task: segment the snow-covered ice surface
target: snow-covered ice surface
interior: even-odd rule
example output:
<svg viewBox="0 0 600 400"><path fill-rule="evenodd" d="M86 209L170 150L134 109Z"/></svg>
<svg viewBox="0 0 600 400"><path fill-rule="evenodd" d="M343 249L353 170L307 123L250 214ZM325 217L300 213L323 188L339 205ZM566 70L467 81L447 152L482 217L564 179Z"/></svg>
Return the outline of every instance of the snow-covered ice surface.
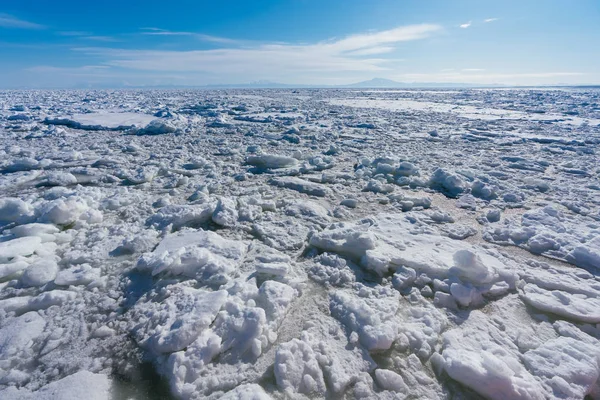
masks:
<svg viewBox="0 0 600 400"><path fill-rule="evenodd" d="M592 89L414 90L261 90L209 91L0 91L0 399L205 399L366 398L397 399L600 399L600 91Z"/></svg>

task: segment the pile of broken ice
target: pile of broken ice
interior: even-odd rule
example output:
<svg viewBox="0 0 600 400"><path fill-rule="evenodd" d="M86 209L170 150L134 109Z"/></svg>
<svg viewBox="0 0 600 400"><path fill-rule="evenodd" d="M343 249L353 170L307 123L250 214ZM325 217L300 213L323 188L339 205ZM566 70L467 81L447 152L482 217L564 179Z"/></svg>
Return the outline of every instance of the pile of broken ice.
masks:
<svg viewBox="0 0 600 400"><path fill-rule="evenodd" d="M302 398L470 398L477 395L493 399L600 398L600 174L596 155L600 134L597 109L580 105L580 96L597 101L598 91L579 92L465 91L490 107L505 107L507 98L559 96L547 113L577 113L587 120L574 127L575 119L486 119L449 111L349 107L328 100L332 95L346 101L365 96L392 103L397 96L412 96L419 101L464 102L455 92L357 93L349 91L268 91L222 92L124 92L122 97L106 92L48 92L42 100L23 92L0 92L0 189L0 399L103 398L214 398L237 399ZM79 104L84 96L96 112L68 108L63 104Z"/></svg>

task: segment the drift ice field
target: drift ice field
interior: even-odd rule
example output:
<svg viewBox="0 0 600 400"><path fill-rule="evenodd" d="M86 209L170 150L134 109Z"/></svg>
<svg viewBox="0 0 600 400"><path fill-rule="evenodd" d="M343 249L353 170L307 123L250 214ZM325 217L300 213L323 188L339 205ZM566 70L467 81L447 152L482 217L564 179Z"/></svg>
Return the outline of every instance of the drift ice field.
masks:
<svg viewBox="0 0 600 400"><path fill-rule="evenodd" d="M600 89L360 90L331 89L50 91L0 91L0 399L8 399L514 399L599 399L600 387Z"/></svg>

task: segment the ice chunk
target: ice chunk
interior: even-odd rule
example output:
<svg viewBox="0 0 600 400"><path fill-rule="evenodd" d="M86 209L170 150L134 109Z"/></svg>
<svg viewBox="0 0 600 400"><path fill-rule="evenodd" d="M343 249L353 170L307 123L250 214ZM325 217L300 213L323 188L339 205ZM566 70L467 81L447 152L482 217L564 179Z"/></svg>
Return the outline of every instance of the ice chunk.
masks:
<svg viewBox="0 0 600 400"><path fill-rule="evenodd" d="M53 290L51 291L42 293L34 297L28 296L8 298L0 301L0 309L3 309L7 312L15 311L17 313L24 313L30 311L35 311L49 308L49 307L57 305L62 305L76 298L77 297L77 293L69 291L59 290Z"/></svg>
<svg viewBox="0 0 600 400"><path fill-rule="evenodd" d="M256 264L256 272L260 274L272 275L281 276L285 276L290 268L290 265L286 263L276 262L272 262L268 263L260 263Z"/></svg>
<svg viewBox="0 0 600 400"><path fill-rule="evenodd" d="M285 168L294 166L298 161L294 158L285 156L268 154L261 154L259 155L251 155L246 158L246 164L254 166L259 168L272 169Z"/></svg>
<svg viewBox="0 0 600 400"><path fill-rule="evenodd" d="M21 281L24 286L41 286L54 280L58 271L58 265L54 260L48 259L41 259L32 264L26 269L21 277Z"/></svg>
<svg viewBox="0 0 600 400"><path fill-rule="evenodd" d="M458 274L462 279L475 284L488 284L495 280L506 279L512 281L511 272L513 265L501 260L494 256L478 250L474 246L431 233L420 231L402 214L384 215L373 218L367 223L333 225L330 229L314 234L309 241L311 245L320 249L351 257L360 262L361 266L382 276L389 270L395 270L403 266L409 267L432 278L444 279L453 274ZM455 253L462 250L467 253L459 253L455 260Z"/></svg>
<svg viewBox="0 0 600 400"><path fill-rule="evenodd" d="M93 282L101 279L100 270L92 267L88 264L83 264L81 265L75 266L59 271L55 278L54 283L59 286L83 285L87 285Z"/></svg>
<svg viewBox="0 0 600 400"><path fill-rule="evenodd" d="M315 393L325 393L326 389L322 371L320 367L315 354L311 347L303 341L298 339L292 339L291 341L280 345L277 350L275 357L275 376L278 386L291 395L295 393L302 393L306 394Z"/></svg>
<svg viewBox="0 0 600 400"><path fill-rule="evenodd" d="M135 130L135 135L158 135L172 133L176 131L177 129L172 123L166 120L162 119L155 119L150 121L146 126L140 129Z"/></svg>
<svg viewBox="0 0 600 400"><path fill-rule="evenodd" d="M42 184L46 186L68 186L77 184L78 182L77 178L72 174L68 172L64 172L54 171L55 172L50 172L45 175L42 179Z"/></svg>
<svg viewBox="0 0 600 400"><path fill-rule="evenodd" d="M121 242L119 246L112 251L112 255L135 254L149 251L153 249L158 241L158 232L153 229L145 229L138 233L129 235Z"/></svg>
<svg viewBox="0 0 600 400"><path fill-rule="evenodd" d="M0 361L6 361L14 357L19 357L21 352L29 351L33 341L41 335L46 325L45 319L36 312L28 312L18 317L10 319L0 328ZM0 367L0 377L4 371Z"/></svg>
<svg viewBox="0 0 600 400"><path fill-rule="evenodd" d="M330 295L330 308L332 316L339 320L351 330L358 333L361 343L369 350L388 350L398 335L401 323L395 316L399 307L399 293L393 290L384 294L365 297L354 296L347 292L337 290ZM364 286L365 295L370 291Z"/></svg>
<svg viewBox="0 0 600 400"><path fill-rule="evenodd" d="M430 178L429 182L429 186L434 190L438 190L450 197L456 197L465 191L467 186L461 178L441 168L437 168L434 172Z"/></svg>
<svg viewBox="0 0 600 400"><path fill-rule="evenodd" d="M228 279L228 275L237 268L246 251L247 246L242 242L225 239L218 234L210 231L183 231L166 236L152 253L143 255L138 261L137 269L150 270L155 275L166 272L172 275L182 275L209 283L225 283Z"/></svg>
<svg viewBox="0 0 600 400"><path fill-rule="evenodd" d="M4 264L0 264L0 281L10 277L26 269L30 264L26 261L20 257L16 257L18 258L12 260L12 262Z"/></svg>
<svg viewBox="0 0 600 400"><path fill-rule="evenodd" d="M32 223L18 226L9 230L8 232L16 237L36 236L41 238L43 242L47 242L56 240L56 236L60 231L56 226L49 224Z"/></svg>
<svg viewBox="0 0 600 400"><path fill-rule="evenodd" d="M317 262L309 271L309 276L314 280L320 283L336 286L343 286L355 281L355 275L352 269L348 266L348 262L344 259L336 255L325 253L318 257L315 261Z"/></svg>
<svg viewBox="0 0 600 400"><path fill-rule="evenodd" d="M499 209L490 209L486 214L486 218L488 221L489 222L496 222L500 221L501 213Z"/></svg>
<svg viewBox="0 0 600 400"><path fill-rule="evenodd" d="M375 370L375 378L378 385L384 390L394 391L395 392L406 393L409 389L400 375L392 371L387 369L380 369Z"/></svg>
<svg viewBox="0 0 600 400"><path fill-rule="evenodd" d="M282 187L293 190L313 196L321 197L325 197L331 193L329 189L321 184L308 181L304 180L300 178L292 177L277 177L270 180L269 183L275 186Z"/></svg>
<svg viewBox="0 0 600 400"><path fill-rule="evenodd" d="M391 193L395 190L395 186L391 184L388 184L376 179L371 179L363 189L363 191L377 193L387 194Z"/></svg>
<svg viewBox="0 0 600 400"><path fill-rule="evenodd" d="M478 311L473 311L461 327L450 330L443 335L444 344L440 362L442 367L450 377L489 399L537 399L541 400L545 398L543 388L540 384L519 361L517 348L504 333L490 323L485 315Z"/></svg>
<svg viewBox="0 0 600 400"><path fill-rule="evenodd" d="M293 288L286 284L274 281L268 280L261 285L259 289L259 295L258 304L262 306L265 310L269 319L278 322L283 318L288 307L297 294Z"/></svg>
<svg viewBox="0 0 600 400"><path fill-rule="evenodd" d="M200 225L210 221L215 210L215 206L211 204L203 204L199 205L171 205L163 207L155 214L149 218L146 222L149 225L155 226L159 229L163 229L170 225L176 230L186 226Z"/></svg>
<svg viewBox="0 0 600 400"><path fill-rule="evenodd" d="M28 256L43 248L41 237L33 236L27 236L25 237L18 238L4 242L0 242L0 262L7 262L16 257L21 256Z"/></svg>
<svg viewBox="0 0 600 400"><path fill-rule="evenodd" d="M441 223L452 223L454 222L454 218L449 214L445 212L440 211L436 211L429 215L429 216L434 222Z"/></svg>
<svg viewBox="0 0 600 400"><path fill-rule="evenodd" d="M493 271L484 262L480 255L471 250L466 249L464 250L460 250L454 253L453 258L454 264L452 268L453 272L464 281L476 283L488 283L492 281L494 277Z"/></svg>
<svg viewBox="0 0 600 400"><path fill-rule="evenodd" d="M324 227L328 225L331 219L328 210L318 203L311 201L305 201L301 202L295 202L284 208L287 215L293 216L305 221L308 221Z"/></svg>
<svg viewBox="0 0 600 400"><path fill-rule="evenodd" d="M143 303L136 305L136 311L144 315L143 324L136 328L136 336L140 344L156 353L169 353L181 350L194 342L204 330L210 326L227 298L227 292L222 290L213 292L179 285L171 285L169 295L160 303Z"/></svg>
<svg viewBox="0 0 600 400"><path fill-rule="evenodd" d="M401 162L394 172L395 175L406 176L410 176L419 175L419 173L418 169L414 164L407 162Z"/></svg>
<svg viewBox="0 0 600 400"><path fill-rule="evenodd" d="M454 224L446 226L441 230L447 233L450 238L457 240L463 240L469 237L477 234L477 230L471 226L458 224Z"/></svg>
<svg viewBox="0 0 600 400"><path fill-rule="evenodd" d="M220 397L221 400L270 400L272 399L264 390L260 385L256 384L243 384L228 392L221 396Z"/></svg>
<svg viewBox="0 0 600 400"><path fill-rule="evenodd" d="M375 248L376 237L368 231L368 225L358 225L354 226L350 225L339 228L328 230L315 234L309 240L310 245L314 246L323 250L329 251L359 259L365 254L367 250Z"/></svg>
<svg viewBox="0 0 600 400"><path fill-rule="evenodd" d="M526 352L523 357L523 361L530 371L543 380L553 391L553 395L558 398L579 399L584 398L594 390L600 376L600 367L599 362L600 356L599 343L592 344L569 337L560 337L549 341L545 341L537 348Z"/></svg>
<svg viewBox="0 0 600 400"><path fill-rule="evenodd" d="M580 245L574 248L566 257L567 261L584 268L590 268L600 270L600 237L599 237L585 244Z"/></svg>
<svg viewBox="0 0 600 400"><path fill-rule="evenodd" d="M69 198L65 200L60 199L53 200L43 206L41 210L41 215L39 219L40 222L49 222L58 225L64 226L72 224L82 217L84 213L90 209L90 208L86 202L79 198Z"/></svg>
<svg viewBox="0 0 600 400"><path fill-rule="evenodd" d="M489 200L493 199L497 197L496 188L493 186L485 183L479 180L475 180L472 185L471 192L473 196Z"/></svg>
<svg viewBox="0 0 600 400"><path fill-rule="evenodd" d="M99 113L75 114L68 116L51 118L53 117L49 117L44 120L45 124L61 125L67 126L73 128L87 130L124 130L139 126L143 126L154 120L154 116L136 113L120 113L98 112Z"/></svg>
<svg viewBox="0 0 600 400"><path fill-rule="evenodd" d="M213 222L220 226L231 227L235 225L238 219L238 213L235 200L228 198L220 197L214 211L212 217Z"/></svg>
<svg viewBox="0 0 600 400"><path fill-rule="evenodd" d="M21 224L29 222L34 219L34 209L32 205L23 201L23 200L16 198L2 198L0 201L0 224L5 224L14 223Z"/></svg>
<svg viewBox="0 0 600 400"><path fill-rule="evenodd" d="M530 283L524 286L522 294L523 300L531 306L544 312L552 313L567 318L582 322L595 323L600 323L600 299L596 296L587 296L583 294L573 294L559 290L546 290L541 288L534 284Z"/></svg>
<svg viewBox="0 0 600 400"><path fill-rule="evenodd" d="M34 392L24 391L14 391L2 399L9 400L78 400L82 399L91 400L112 400L112 383L109 377L103 374L97 374L87 371L80 371L62 379L52 382Z"/></svg>
<svg viewBox="0 0 600 400"><path fill-rule="evenodd" d="M358 204L358 200L357 199L349 198L341 201L340 204L349 208L356 208Z"/></svg>
<svg viewBox="0 0 600 400"><path fill-rule="evenodd" d="M509 399L544 399L542 389L532 376L527 373L522 367L516 368L513 360L505 360L488 351L475 352L466 350L461 352L446 350L444 352L445 363L444 367L449 376L474 390L487 398L500 400Z"/></svg>
<svg viewBox="0 0 600 400"><path fill-rule="evenodd" d="M132 185L138 185L150 182L155 178L159 171L158 167L150 166L143 166L132 170L126 171L120 171L117 176L123 179L125 184Z"/></svg>

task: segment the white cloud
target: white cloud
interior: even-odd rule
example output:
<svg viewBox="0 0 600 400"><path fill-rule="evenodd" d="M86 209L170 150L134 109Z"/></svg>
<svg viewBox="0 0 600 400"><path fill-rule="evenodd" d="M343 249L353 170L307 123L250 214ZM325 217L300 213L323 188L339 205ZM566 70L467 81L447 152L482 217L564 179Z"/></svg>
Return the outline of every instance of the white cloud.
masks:
<svg viewBox="0 0 600 400"><path fill-rule="evenodd" d="M415 40L422 39L429 36L434 32L442 28L438 25L426 24L420 24L401 27L385 31L362 34L352 35L340 40L332 42L317 44L323 46L332 50L341 52L361 49L375 47L382 45Z"/></svg>
<svg viewBox="0 0 600 400"><path fill-rule="evenodd" d="M417 40L429 37L441 29L439 25L422 24L400 27L385 31L358 34L335 40L331 40L310 44L247 44L235 47L225 45L231 42L216 37L201 35L201 39L220 43L226 47L218 49L181 51L155 50L137 50L91 47L74 49L85 54L96 56L105 59L104 64L120 69L144 71L187 73L191 75L203 73L213 76L220 80L243 82L262 79L292 81L299 83L312 81L341 73L358 72L376 72L390 70L385 65L392 60L372 56L392 52L395 46L402 42ZM148 27L146 34L184 34Z"/></svg>
<svg viewBox="0 0 600 400"><path fill-rule="evenodd" d="M485 69L473 68L465 68L467 69L462 69L463 72L480 72L485 71Z"/></svg>
<svg viewBox="0 0 600 400"><path fill-rule="evenodd" d="M97 36L91 35L93 36L85 36L81 38L84 39L101 42L116 42L119 40L115 38L108 36Z"/></svg>
<svg viewBox="0 0 600 400"><path fill-rule="evenodd" d="M31 22L19 19L7 14L0 14L0 27L5 28L28 29L44 29L45 26Z"/></svg>
<svg viewBox="0 0 600 400"><path fill-rule="evenodd" d="M353 56L361 56L390 53L395 50L395 48L391 46L378 46L376 47L371 47L363 49L356 50L349 52L346 53L346 55Z"/></svg>
<svg viewBox="0 0 600 400"><path fill-rule="evenodd" d="M195 37L203 41L216 43L227 44L238 44L243 42L238 40L220 37L210 35L202 34L195 34Z"/></svg>
<svg viewBox="0 0 600 400"><path fill-rule="evenodd" d="M141 33L145 35L162 36L191 36L195 34L193 32L179 31L171 31L158 28L142 28L143 31L145 31Z"/></svg>
<svg viewBox="0 0 600 400"><path fill-rule="evenodd" d="M82 36L92 35L92 33L91 32L81 31L61 31L57 33L58 35L63 36L71 37Z"/></svg>
<svg viewBox="0 0 600 400"><path fill-rule="evenodd" d="M489 19L484 19L484 22L487 23L493 22L498 20L500 18L487 18Z"/></svg>
<svg viewBox="0 0 600 400"><path fill-rule="evenodd" d="M470 21L466 23L460 25L460 29L461 28L465 29L470 27L472 24L472 22Z"/></svg>
<svg viewBox="0 0 600 400"><path fill-rule="evenodd" d="M53 73L83 73L81 72L92 73L98 71L105 71L111 68L110 67L101 65L87 65L89 66L71 67L65 67L43 66L38 66L27 68L25 71L42 73L46 72Z"/></svg>
<svg viewBox="0 0 600 400"><path fill-rule="evenodd" d="M159 36L192 36L204 41L218 43L226 44L230 44L239 43L239 41L232 39L220 37L198 33L186 31L171 31L163 29L157 28L143 28L142 35Z"/></svg>

